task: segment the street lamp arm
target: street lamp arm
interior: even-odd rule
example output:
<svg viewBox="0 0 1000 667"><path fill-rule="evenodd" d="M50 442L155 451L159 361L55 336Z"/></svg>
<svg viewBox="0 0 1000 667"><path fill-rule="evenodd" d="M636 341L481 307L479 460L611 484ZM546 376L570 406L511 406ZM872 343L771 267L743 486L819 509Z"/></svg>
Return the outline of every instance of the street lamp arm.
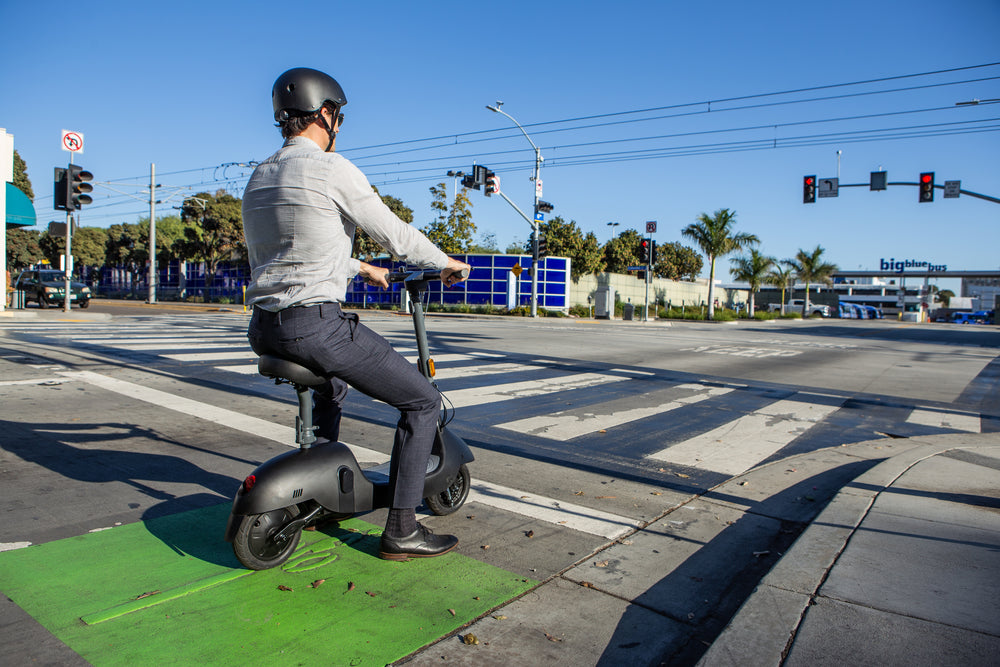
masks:
<svg viewBox="0 0 1000 667"><path fill-rule="evenodd" d="M539 160L542 160L540 149L536 146L522 126L512 116L501 109L490 105L486 105L487 109L500 114L511 120L518 128L526 138L534 149Z"/></svg>

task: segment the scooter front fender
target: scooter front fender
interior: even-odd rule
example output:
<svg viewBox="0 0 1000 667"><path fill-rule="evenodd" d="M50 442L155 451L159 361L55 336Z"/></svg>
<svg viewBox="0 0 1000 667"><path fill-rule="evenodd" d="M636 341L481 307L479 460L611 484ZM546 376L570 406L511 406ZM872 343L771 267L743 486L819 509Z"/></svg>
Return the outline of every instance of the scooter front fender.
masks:
<svg viewBox="0 0 1000 667"><path fill-rule="evenodd" d="M258 514L310 501L316 502L331 512L348 514L372 509L373 494L372 485L365 477L349 449L341 443L322 443L307 449L290 451L266 462L256 469L241 486L234 499L226 538L231 542L235 533L235 517Z"/></svg>

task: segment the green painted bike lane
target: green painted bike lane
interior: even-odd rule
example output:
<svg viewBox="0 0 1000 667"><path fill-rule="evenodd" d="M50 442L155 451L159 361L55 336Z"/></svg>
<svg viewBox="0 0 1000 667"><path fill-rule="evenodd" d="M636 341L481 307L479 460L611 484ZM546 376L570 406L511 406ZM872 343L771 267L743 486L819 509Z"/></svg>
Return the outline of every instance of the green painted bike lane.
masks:
<svg viewBox="0 0 1000 667"><path fill-rule="evenodd" d="M283 567L257 572L243 569L221 537L230 506L219 505L12 551L0 553L0 589L55 636L94 665L179 664L226 665L247 661L276 665L322 664L335 665L383 665L398 660L535 586L537 582L455 553L438 558L389 563L378 558L380 529L354 518L331 528L304 532L299 548Z"/></svg>

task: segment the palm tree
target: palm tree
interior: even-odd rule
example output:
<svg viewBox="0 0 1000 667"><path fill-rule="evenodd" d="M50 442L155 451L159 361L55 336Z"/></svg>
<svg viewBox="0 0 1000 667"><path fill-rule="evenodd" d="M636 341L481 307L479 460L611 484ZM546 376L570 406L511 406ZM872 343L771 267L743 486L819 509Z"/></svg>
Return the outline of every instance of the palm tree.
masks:
<svg viewBox="0 0 1000 667"><path fill-rule="evenodd" d="M821 282L828 285L832 284L831 274L838 270L837 265L822 261L823 248L818 245L813 251L808 253L800 249L796 255L795 259L789 261L795 271L798 280L805 283L806 292L802 307L802 317L805 319L810 300L810 284Z"/></svg>
<svg viewBox="0 0 1000 667"><path fill-rule="evenodd" d="M749 316L753 317L755 306L755 294L766 280L769 271L775 264L776 259L763 255L755 248L750 250L749 256L743 256L732 259L730 273L735 280L747 282L749 286Z"/></svg>
<svg viewBox="0 0 1000 667"><path fill-rule="evenodd" d="M793 275L794 268L790 260L781 260L783 261L773 263L770 271L765 278L766 283L781 288L781 300L780 309L781 315L785 315L786 290L792 287Z"/></svg>
<svg viewBox="0 0 1000 667"><path fill-rule="evenodd" d="M692 223L682 230L682 234L692 239L709 259L710 269L708 299L708 320L714 319L714 280L716 259L758 243L758 237L744 232L733 234L736 213L725 208L717 211L710 218L705 212L699 215L696 223Z"/></svg>

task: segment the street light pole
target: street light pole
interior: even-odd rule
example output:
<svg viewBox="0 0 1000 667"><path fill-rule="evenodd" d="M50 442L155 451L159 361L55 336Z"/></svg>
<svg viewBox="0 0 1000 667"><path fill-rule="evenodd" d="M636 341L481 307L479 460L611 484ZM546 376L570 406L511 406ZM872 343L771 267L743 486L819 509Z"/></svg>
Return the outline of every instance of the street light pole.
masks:
<svg viewBox="0 0 1000 667"><path fill-rule="evenodd" d="M615 232L616 232L615 228L621 223L615 222L608 222L607 225L611 227L612 235L612 240L614 240L616 235Z"/></svg>
<svg viewBox="0 0 1000 667"><path fill-rule="evenodd" d="M520 130L534 150L535 158L534 173L532 179L535 185L532 227L533 231L532 268L531 272L532 278L531 313L531 317L537 318L538 286L538 268L539 258L538 243L539 227L538 220L540 192L540 170L543 160L540 150L517 120L500 108L504 102L497 101L495 106L487 105L486 108L510 119Z"/></svg>

